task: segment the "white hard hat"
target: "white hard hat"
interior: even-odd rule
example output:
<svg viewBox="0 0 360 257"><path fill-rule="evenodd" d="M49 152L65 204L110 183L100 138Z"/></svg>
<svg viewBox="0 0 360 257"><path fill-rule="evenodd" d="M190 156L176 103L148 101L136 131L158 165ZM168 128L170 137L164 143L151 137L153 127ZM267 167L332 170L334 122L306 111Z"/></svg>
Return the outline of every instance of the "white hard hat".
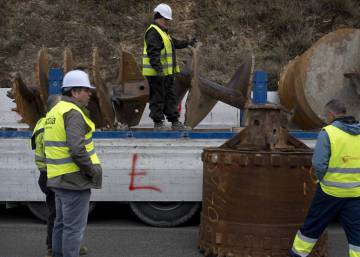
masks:
<svg viewBox="0 0 360 257"><path fill-rule="evenodd" d="M66 73L63 79L62 86L62 88L83 87L86 88L95 88L90 83L89 77L87 73L83 71L79 70L73 70Z"/></svg>
<svg viewBox="0 0 360 257"><path fill-rule="evenodd" d="M162 3L160 4L155 7L154 12L156 12L161 13L159 14L165 18L165 19L172 20L172 10L170 6L166 4Z"/></svg>

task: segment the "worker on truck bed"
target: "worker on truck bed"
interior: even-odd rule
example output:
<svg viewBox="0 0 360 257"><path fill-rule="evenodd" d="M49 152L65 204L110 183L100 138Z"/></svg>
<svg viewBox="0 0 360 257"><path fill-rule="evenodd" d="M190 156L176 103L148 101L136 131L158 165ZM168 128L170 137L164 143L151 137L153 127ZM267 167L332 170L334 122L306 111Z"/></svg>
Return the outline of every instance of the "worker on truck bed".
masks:
<svg viewBox="0 0 360 257"><path fill-rule="evenodd" d="M53 257L78 257L81 243L86 226L90 200L91 188L101 188L102 178L102 170L99 159L95 151L92 135L95 129L94 123L90 120L88 111L85 108L89 101L91 94L90 90L94 88L90 83L88 76L85 72L78 70L73 70L64 75L62 87L62 99L47 113L45 122L44 139L47 170L48 180L46 185L55 192L56 216L53 233L53 240L52 245Z"/></svg>
<svg viewBox="0 0 360 257"><path fill-rule="evenodd" d="M322 129L318 137L312 161L319 183L314 197L304 224L298 231L294 241L290 256L295 257L304 257L309 256L315 244L329 223L336 218L340 219L348 240L349 248L349 257L360 257L360 123L351 116L346 116L346 107L340 100L332 100L326 104L325 108L327 121L331 124Z"/></svg>
<svg viewBox="0 0 360 257"><path fill-rule="evenodd" d="M177 65L175 49L181 49L196 43L196 39L179 41L169 35L167 25L168 21L172 20L172 11L169 5L165 4L159 4L154 10L154 16L152 24L146 29L145 36L143 54L143 67L142 72L149 82L150 92L149 98L150 117L154 123L154 130L166 130L164 123L164 114L168 121L172 123L172 130L185 130L184 125L178 120L180 116L177 107L174 82L175 74L180 72L179 66Z"/></svg>

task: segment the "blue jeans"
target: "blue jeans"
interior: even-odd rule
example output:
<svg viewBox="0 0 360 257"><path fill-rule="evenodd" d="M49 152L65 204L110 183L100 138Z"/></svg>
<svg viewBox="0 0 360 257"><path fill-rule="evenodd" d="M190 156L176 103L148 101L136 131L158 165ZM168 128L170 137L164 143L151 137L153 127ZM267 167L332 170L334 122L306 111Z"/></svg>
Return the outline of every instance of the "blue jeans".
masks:
<svg viewBox="0 0 360 257"><path fill-rule="evenodd" d="M89 208L89 204L91 192L90 189L81 191L60 189L52 189L55 193L56 211L56 216L53 233L53 257L79 257L80 246L84 233L86 227Z"/></svg>

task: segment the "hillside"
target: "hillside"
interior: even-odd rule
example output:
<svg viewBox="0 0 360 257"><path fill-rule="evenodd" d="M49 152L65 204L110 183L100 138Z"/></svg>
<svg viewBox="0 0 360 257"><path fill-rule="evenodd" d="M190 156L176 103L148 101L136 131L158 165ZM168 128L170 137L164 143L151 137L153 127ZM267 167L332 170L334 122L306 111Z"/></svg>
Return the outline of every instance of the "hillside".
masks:
<svg viewBox="0 0 360 257"><path fill-rule="evenodd" d="M195 35L203 44L202 50L201 71L207 78L225 84L234 72L241 57L242 51L251 49L256 55L256 68L270 72L271 87L275 89L281 68L291 59L300 54L324 34L341 27L360 27L360 2L356 0L229 0L222 1L217 0L170 0L166 2L172 7L175 19L171 26L171 33L178 38ZM91 48L98 45L103 59L103 72L109 81L117 77L118 48L120 44L136 56L140 64L143 44L143 34L151 17L152 9L161 1L145 0L132 1L128 0L65 0L61 1L49 0L32 0L26 1L15 0L11 1L0 1L0 87L10 87L11 74L19 70L27 84L34 83L34 65L37 53L41 46L49 47L50 67L59 67L62 63L62 51L65 46L71 46L76 64L82 66L88 67L91 61ZM189 56L190 50L180 50L178 54L181 63Z"/></svg>

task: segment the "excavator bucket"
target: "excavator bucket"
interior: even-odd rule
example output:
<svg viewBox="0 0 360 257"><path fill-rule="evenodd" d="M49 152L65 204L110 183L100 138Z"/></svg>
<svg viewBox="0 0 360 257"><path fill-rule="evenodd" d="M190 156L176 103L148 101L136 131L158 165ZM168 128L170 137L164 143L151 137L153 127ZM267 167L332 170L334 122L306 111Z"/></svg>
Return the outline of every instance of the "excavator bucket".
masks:
<svg viewBox="0 0 360 257"><path fill-rule="evenodd" d="M139 124L142 115L148 100L149 92L149 87L147 82L143 76L132 54L121 49L121 60L119 68L119 76L117 82L117 84L114 88L114 92L112 99L116 113L116 120L122 124L126 124L128 126L135 126Z"/></svg>
<svg viewBox="0 0 360 257"><path fill-rule="evenodd" d="M243 59L243 61L231 80L227 85L223 86L208 80L200 76L199 71L199 58L200 54L199 45L197 47L192 49L193 53L193 78L191 83L191 87L186 104L185 125L192 128L196 127L207 115L219 100L237 108L244 108L248 98L250 87L250 82L254 59L250 55L246 55Z"/></svg>

